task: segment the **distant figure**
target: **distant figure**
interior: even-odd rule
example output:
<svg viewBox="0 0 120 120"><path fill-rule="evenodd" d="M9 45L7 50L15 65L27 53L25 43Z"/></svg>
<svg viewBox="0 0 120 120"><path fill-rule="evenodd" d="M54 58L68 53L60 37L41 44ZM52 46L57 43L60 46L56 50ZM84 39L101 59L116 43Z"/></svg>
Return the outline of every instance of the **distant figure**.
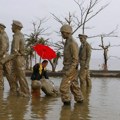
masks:
<svg viewBox="0 0 120 120"><path fill-rule="evenodd" d="M12 32L14 33L12 43L11 50L11 54L16 56L12 61L12 71L13 83L14 85L12 90L14 91L12 92L16 92L14 93L18 92L20 96L27 97L29 97L30 93L29 94L29 89L25 74L25 57L24 59L25 55L25 41L24 36L21 32L21 30L23 27L22 23L20 21L14 20L13 19L12 28Z"/></svg>
<svg viewBox="0 0 120 120"><path fill-rule="evenodd" d="M5 75L9 83L10 87L11 90L11 86L12 82L11 84L12 80L11 82L10 72L11 74L10 69L11 69L10 66L10 62L3 63L2 61L4 61L9 54L8 55L9 47L9 40L7 35L5 31L6 26L4 24L0 23L0 90L4 88L4 86L3 73Z"/></svg>
<svg viewBox="0 0 120 120"><path fill-rule="evenodd" d="M84 88L86 85L86 87L90 87L91 85L91 81L90 77L89 66L91 55L91 48L90 44L86 41L87 37L87 35L79 34L78 36L80 40L81 44L79 51L79 57L80 69L79 76L80 80L80 84L81 88Z"/></svg>
<svg viewBox="0 0 120 120"><path fill-rule="evenodd" d="M70 105L71 101L70 89L71 91L74 96L75 101L79 103L83 102L83 98L78 82L77 78L78 72L78 46L74 39L73 40L72 33L72 27L69 25L66 24L62 26L60 30L63 38L63 39L67 40L65 41L64 50L63 66L64 64L63 69L64 74L61 82L60 88L62 103L63 101L64 105Z"/></svg>

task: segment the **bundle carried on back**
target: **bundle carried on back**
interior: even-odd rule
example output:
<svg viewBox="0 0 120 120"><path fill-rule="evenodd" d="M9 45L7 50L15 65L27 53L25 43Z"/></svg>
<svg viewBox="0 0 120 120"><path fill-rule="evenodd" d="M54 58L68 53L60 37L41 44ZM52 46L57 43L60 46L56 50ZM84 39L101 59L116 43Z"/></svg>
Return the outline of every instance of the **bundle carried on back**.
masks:
<svg viewBox="0 0 120 120"><path fill-rule="evenodd" d="M49 96L57 96L58 94L58 92L55 87L53 82L49 80L47 80L43 78L41 80L41 88L44 93Z"/></svg>

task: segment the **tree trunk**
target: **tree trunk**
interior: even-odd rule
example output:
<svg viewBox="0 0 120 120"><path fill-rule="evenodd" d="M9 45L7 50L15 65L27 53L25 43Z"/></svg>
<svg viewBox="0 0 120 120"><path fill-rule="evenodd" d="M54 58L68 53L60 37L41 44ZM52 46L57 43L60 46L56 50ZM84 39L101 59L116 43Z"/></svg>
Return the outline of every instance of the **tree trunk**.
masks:
<svg viewBox="0 0 120 120"><path fill-rule="evenodd" d="M56 67L55 67L54 63L50 60L49 61L52 67L52 72L55 72Z"/></svg>

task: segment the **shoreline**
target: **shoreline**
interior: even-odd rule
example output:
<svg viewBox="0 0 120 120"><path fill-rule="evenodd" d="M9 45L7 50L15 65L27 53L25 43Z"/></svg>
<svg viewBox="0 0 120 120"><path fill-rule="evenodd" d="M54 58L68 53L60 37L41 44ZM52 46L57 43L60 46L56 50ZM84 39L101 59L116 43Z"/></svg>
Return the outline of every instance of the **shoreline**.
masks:
<svg viewBox="0 0 120 120"><path fill-rule="evenodd" d="M90 70L90 76L93 77L118 77L119 79L120 75L120 71L118 70L110 70L106 71L100 70ZM51 77L61 77L63 74L63 72L48 72L48 75ZM26 71L26 76L29 76L27 77L31 76L32 72L33 71L27 70Z"/></svg>

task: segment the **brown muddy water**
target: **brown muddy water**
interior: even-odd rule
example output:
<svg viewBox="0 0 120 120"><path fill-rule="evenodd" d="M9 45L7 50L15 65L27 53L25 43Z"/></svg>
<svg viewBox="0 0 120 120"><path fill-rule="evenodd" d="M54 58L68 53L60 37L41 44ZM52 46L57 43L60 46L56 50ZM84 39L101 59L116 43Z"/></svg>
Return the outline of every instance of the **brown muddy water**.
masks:
<svg viewBox="0 0 120 120"><path fill-rule="evenodd" d="M83 92L85 100L83 104L78 104L74 102L73 98L72 96L72 101L71 106L63 106L62 102L61 101L60 96L56 97L46 97L43 92L41 98L35 98L31 97L30 99L9 95L9 86L7 81L5 78L5 87L4 91L0 91L0 120L120 120L120 78L92 78L92 88L87 89L89 90L84 90ZM55 85L59 87L60 82L62 78L51 78L53 77L49 78L55 83ZM29 87L31 83L31 82L29 78L27 78L28 79Z"/></svg>

